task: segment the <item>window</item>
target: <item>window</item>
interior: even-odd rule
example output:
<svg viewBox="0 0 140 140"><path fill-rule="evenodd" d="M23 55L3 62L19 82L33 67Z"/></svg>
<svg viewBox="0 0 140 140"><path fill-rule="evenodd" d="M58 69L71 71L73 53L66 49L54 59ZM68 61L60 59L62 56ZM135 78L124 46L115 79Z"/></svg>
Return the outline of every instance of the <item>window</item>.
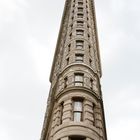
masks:
<svg viewBox="0 0 140 140"><path fill-rule="evenodd" d="M93 60L89 59L89 65L92 66L92 61Z"/></svg>
<svg viewBox="0 0 140 140"><path fill-rule="evenodd" d="M71 48L71 44L69 44L68 47L68 52L70 52Z"/></svg>
<svg viewBox="0 0 140 140"><path fill-rule="evenodd" d="M79 27L83 27L84 23L83 21L77 21L77 26Z"/></svg>
<svg viewBox="0 0 140 140"><path fill-rule="evenodd" d="M80 40L77 40L76 43L76 48L78 49L82 49L84 44L84 41Z"/></svg>
<svg viewBox="0 0 140 140"><path fill-rule="evenodd" d="M71 19L73 20L74 19L73 15Z"/></svg>
<svg viewBox="0 0 140 140"><path fill-rule="evenodd" d="M74 99L73 106L73 119L75 122L79 122L82 121L83 105L83 101L78 99L76 99L75 101Z"/></svg>
<svg viewBox="0 0 140 140"><path fill-rule="evenodd" d="M66 76L64 79L64 88L66 88L68 84L68 78Z"/></svg>
<svg viewBox="0 0 140 140"><path fill-rule="evenodd" d="M63 118L63 113L64 103L63 101L60 105L60 123L61 125L63 121L62 116Z"/></svg>
<svg viewBox="0 0 140 140"><path fill-rule="evenodd" d="M70 40L72 37L72 33L70 33L69 37L70 35Z"/></svg>
<svg viewBox="0 0 140 140"><path fill-rule="evenodd" d="M93 102L92 106L93 112L93 124L95 127L95 106L96 106Z"/></svg>
<svg viewBox="0 0 140 140"><path fill-rule="evenodd" d="M83 18L83 14L79 13L77 15L78 18Z"/></svg>
<svg viewBox="0 0 140 140"><path fill-rule="evenodd" d="M76 35L80 36L84 36L84 31L82 30L76 30Z"/></svg>
<svg viewBox="0 0 140 140"><path fill-rule="evenodd" d="M79 136L73 136L68 139L70 140L85 140L87 139Z"/></svg>
<svg viewBox="0 0 140 140"><path fill-rule="evenodd" d="M76 54L75 57L75 62L80 63L84 62L83 61L84 55L82 54Z"/></svg>
<svg viewBox="0 0 140 140"><path fill-rule="evenodd" d="M66 63L68 66L69 62L69 56L66 60Z"/></svg>
<svg viewBox="0 0 140 140"><path fill-rule="evenodd" d="M89 55L91 52L91 46L89 44Z"/></svg>
<svg viewBox="0 0 140 140"><path fill-rule="evenodd" d="M90 40L90 35L88 33L88 40Z"/></svg>
<svg viewBox="0 0 140 140"><path fill-rule="evenodd" d="M81 73L77 73L76 72L75 77L74 81L75 79L74 83L75 81L75 86L83 86L84 76L85 75Z"/></svg>
<svg viewBox="0 0 140 140"><path fill-rule="evenodd" d="M90 88L93 89L93 79L91 77L90 82Z"/></svg>
<svg viewBox="0 0 140 140"><path fill-rule="evenodd" d="M73 28L73 24L70 25L72 31Z"/></svg>
<svg viewBox="0 0 140 140"><path fill-rule="evenodd" d="M81 7L79 7L78 10L78 12L83 12L83 8Z"/></svg>
<svg viewBox="0 0 140 140"><path fill-rule="evenodd" d="M83 5L83 2L78 2L78 5L81 6Z"/></svg>

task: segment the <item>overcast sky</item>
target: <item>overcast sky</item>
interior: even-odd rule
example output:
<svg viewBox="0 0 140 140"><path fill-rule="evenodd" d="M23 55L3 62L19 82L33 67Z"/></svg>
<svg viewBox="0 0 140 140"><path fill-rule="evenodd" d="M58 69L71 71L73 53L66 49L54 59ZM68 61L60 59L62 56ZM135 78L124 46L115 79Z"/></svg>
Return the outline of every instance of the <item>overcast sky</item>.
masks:
<svg viewBox="0 0 140 140"><path fill-rule="evenodd" d="M39 140L42 128L43 121L46 108L46 104L50 86L49 79L50 72L57 38L65 0L0 0L0 140ZM95 0L96 6L96 11L98 28L101 57L103 76L101 81L104 100L106 120L108 140L140 140L139 130L140 132L140 61L140 0Z"/></svg>

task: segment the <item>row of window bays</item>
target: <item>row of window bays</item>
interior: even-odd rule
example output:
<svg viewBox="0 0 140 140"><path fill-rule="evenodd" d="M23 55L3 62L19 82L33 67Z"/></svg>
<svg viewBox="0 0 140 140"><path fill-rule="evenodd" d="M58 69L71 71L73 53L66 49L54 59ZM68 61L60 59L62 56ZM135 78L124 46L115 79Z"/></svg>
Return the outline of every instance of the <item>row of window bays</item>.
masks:
<svg viewBox="0 0 140 140"><path fill-rule="evenodd" d="M79 20L83 19L84 20L88 22L89 22L89 17L92 18L92 17L90 17L88 9L87 3L85 4L83 4L83 2L78 2L76 8L74 3L73 5L72 10L72 12L70 16L71 17L69 22L72 23L73 23L73 21L78 19ZM82 23L82 22L82 20L80 24L80 20L78 25L82 26L82 24L84 25L84 23ZM84 6L85 5L85 8ZM71 26L72 28L72 25ZM88 26L89 28L89 25Z"/></svg>
<svg viewBox="0 0 140 140"><path fill-rule="evenodd" d="M93 77L89 72L85 72L81 71L76 72L76 70L72 71L72 69L75 67L71 68L71 71L67 73L66 71L65 76L64 75L61 77L60 77L58 86L57 87L57 93L56 93L57 95L63 91L64 89L73 88L83 88L83 87L91 91L92 93L93 94L99 97L100 96L99 89L100 87L99 86L100 84L98 79L97 76L94 75ZM85 69L84 66L83 69Z"/></svg>
<svg viewBox="0 0 140 140"><path fill-rule="evenodd" d="M92 17L91 18L89 12L88 5L86 2L85 4L82 2L78 2L76 5L74 2L71 8L71 19L73 20L75 18L87 18L85 19L89 20L89 16L91 19Z"/></svg>
<svg viewBox="0 0 140 140"><path fill-rule="evenodd" d="M97 101L95 104L95 102L87 100L87 99L80 97L72 97L71 99L62 101L61 103L57 104L54 111L53 120L52 128L56 127L57 126L61 125L66 122L72 121L73 122L85 122L90 124L88 125L94 126L100 128L102 127L102 123L101 119L102 115L100 105Z"/></svg>
<svg viewBox="0 0 140 140"><path fill-rule="evenodd" d="M87 0L86 1L84 0L73 0L71 8L74 10L74 8L78 7L78 8L82 7L81 8L87 9L88 12L89 5Z"/></svg>
<svg viewBox="0 0 140 140"><path fill-rule="evenodd" d="M97 44L93 44L94 46L89 45L89 42L83 39L84 40L80 39L75 39L77 40L74 40L69 44L65 46L64 55L63 62L64 60L63 67L64 67L70 64L75 63L85 63L85 64L90 66L91 67L93 68L91 69L95 69L96 65L95 62L96 64L96 58L97 60L96 56L97 54L95 45Z"/></svg>

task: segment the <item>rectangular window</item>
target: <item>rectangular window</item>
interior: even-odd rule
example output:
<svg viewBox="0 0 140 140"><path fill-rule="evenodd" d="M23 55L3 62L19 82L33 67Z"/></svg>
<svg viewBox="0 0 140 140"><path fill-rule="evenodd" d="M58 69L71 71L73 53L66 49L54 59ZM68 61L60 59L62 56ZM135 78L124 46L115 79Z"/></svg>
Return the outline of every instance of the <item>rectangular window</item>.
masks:
<svg viewBox="0 0 140 140"><path fill-rule="evenodd" d="M78 2L79 7L80 6L83 6L83 2Z"/></svg>
<svg viewBox="0 0 140 140"><path fill-rule="evenodd" d="M74 19L73 15L71 19L73 20Z"/></svg>
<svg viewBox="0 0 140 140"><path fill-rule="evenodd" d="M91 46L89 44L89 55L91 52Z"/></svg>
<svg viewBox="0 0 140 140"><path fill-rule="evenodd" d="M89 59L89 65L92 66L92 61L93 60Z"/></svg>
<svg viewBox="0 0 140 140"><path fill-rule="evenodd" d="M95 106L96 106L93 102L92 106L94 107L92 107L93 111L93 124L95 127Z"/></svg>
<svg viewBox="0 0 140 140"><path fill-rule="evenodd" d="M82 73L76 73L75 76L75 86L83 86L84 76Z"/></svg>
<svg viewBox="0 0 140 140"><path fill-rule="evenodd" d="M76 35L80 36L84 36L84 31L82 30L76 30Z"/></svg>
<svg viewBox="0 0 140 140"><path fill-rule="evenodd" d="M72 39L72 33L70 33L69 37L70 35L70 39Z"/></svg>
<svg viewBox="0 0 140 140"><path fill-rule="evenodd" d="M93 89L93 79L91 77L90 82L90 88Z"/></svg>
<svg viewBox="0 0 140 140"><path fill-rule="evenodd" d="M68 78L66 76L64 79L64 88L66 88L68 84Z"/></svg>
<svg viewBox="0 0 140 140"><path fill-rule="evenodd" d="M71 48L71 44L69 44L68 47L68 52L70 52Z"/></svg>
<svg viewBox="0 0 140 140"><path fill-rule="evenodd" d="M64 104L63 101L60 105L60 123L61 125L63 121L62 116L63 118L63 112Z"/></svg>
<svg viewBox="0 0 140 140"><path fill-rule="evenodd" d="M76 48L78 49L82 49L84 45L84 41L80 40L77 40L76 43Z"/></svg>
<svg viewBox="0 0 140 140"><path fill-rule="evenodd" d="M77 16L79 18L83 18L83 14L82 13L78 13Z"/></svg>
<svg viewBox="0 0 140 140"><path fill-rule="evenodd" d="M78 12L83 12L83 8L82 7L78 7Z"/></svg>
<svg viewBox="0 0 140 140"><path fill-rule="evenodd" d="M82 63L84 58L84 55L82 54L76 54L75 57L75 62L80 63Z"/></svg>
<svg viewBox="0 0 140 140"><path fill-rule="evenodd" d="M66 59L67 65L69 64L69 58Z"/></svg>
<svg viewBox="0 0 140 140"><path fill-rule="evenodd" d="M88 40L90 40L90 35L88 33Z"/></svg>
<svg viewBox="0 0 140 140"><path fill-rule="evenodd" d="M77 26L79 27L83 27L84 23L83 21L77 21Z"/></svg>
<svg viewBox="0 0 140 140"><path fill-rule="evenodd" d="M73 28L73 24L70 25L72 31Z"/></svg>
<svg viewBox="0 0 140 140"><path fill-rule="evenodd" d="M76 137L70 137L69 140L86 140L86 138L83 138L79 136L74 136Z"/></svg>
<svg viewBox="0 0 140 140"><path fill-rule="evenodd" d="M76 122L78 122L82 121L83 105L83 102L79 100L74 100L73 111L74 115L73 113L74 117L74 121Z"/></svg>

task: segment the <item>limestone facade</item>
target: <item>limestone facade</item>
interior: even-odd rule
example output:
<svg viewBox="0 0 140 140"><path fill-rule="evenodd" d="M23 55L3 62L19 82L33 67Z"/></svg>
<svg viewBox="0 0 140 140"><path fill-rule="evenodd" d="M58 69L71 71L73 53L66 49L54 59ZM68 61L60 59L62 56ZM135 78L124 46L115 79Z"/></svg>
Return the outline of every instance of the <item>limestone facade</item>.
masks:
<svg viewBox="0 0 140 140"><path fill-rule="evenodd" d="M105 122L103 105L101 89L100 82L101 74L100 55L98 43L98 39L96 23L94 3L93 0L66 0L65 5L62 21L55 53L54 58L50 79L51 85L46 114L45 115L44 123L42 131L41 140L107 140Z"/></svg>

